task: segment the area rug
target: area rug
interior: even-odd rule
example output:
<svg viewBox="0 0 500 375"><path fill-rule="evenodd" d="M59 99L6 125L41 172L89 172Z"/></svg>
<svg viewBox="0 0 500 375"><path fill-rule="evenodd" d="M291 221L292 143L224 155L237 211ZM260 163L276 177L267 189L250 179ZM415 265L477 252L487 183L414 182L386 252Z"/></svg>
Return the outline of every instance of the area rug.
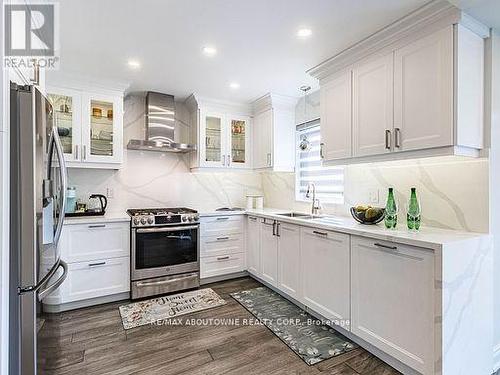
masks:
<svg viewBox="0 0 500 375"><path fill-rule="evenodd" d="M216 293L210 288L206 288L157 298L133 303L126 305L120 306L119 309L124 329L129 329L140 326L150 324L172 318L175 318L186 314L200 311L224 305L226 302Z"/></svg>
<svg viewBox="0 0 500 375"><path fill-rule="evenodd" d="M317 319L265 286L229 294L257 318L303 360L310 366L324 360L347 352L356 348L355 344L333 329L323 324Z"/></svg>

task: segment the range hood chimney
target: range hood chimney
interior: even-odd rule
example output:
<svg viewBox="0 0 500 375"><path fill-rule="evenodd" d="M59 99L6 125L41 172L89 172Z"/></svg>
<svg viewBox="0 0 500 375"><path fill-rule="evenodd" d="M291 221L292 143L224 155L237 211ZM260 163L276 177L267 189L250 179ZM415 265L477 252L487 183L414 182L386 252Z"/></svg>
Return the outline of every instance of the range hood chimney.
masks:
<svg viewBox="0 0 500 375"><path fill-rule="evenodd" d="M174 96L155 92L147 92L146 96L145 125L145 138L138 140L134 139L130 140L127 146L127 149L162 152L189 152L196 149L195 145L176 143L174 139L176 128L175 107Z"/></svg>

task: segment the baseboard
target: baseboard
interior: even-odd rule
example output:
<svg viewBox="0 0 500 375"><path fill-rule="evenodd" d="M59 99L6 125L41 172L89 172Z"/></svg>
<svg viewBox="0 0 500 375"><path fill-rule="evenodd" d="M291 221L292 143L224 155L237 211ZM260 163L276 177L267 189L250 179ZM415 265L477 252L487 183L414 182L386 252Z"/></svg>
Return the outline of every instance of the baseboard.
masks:
<svg viewBox="0 0 500 375"><path fill-rule="evenodd" d="M204 285L212 283L234 279L248 276L250 274L246 271L242 271L242 272L233 273L225 275L209 277L207 278L200 279L200 285Z"/></svg>
<svg viewBox="0 0 500 375"><path fill-rule="evenodd" d="M108 296L93 298L84 300L55 305L43 304L43 311L47 313L57 313L87 307L108 303L124 300L130 300L130 292L125 292Z"/></svg>

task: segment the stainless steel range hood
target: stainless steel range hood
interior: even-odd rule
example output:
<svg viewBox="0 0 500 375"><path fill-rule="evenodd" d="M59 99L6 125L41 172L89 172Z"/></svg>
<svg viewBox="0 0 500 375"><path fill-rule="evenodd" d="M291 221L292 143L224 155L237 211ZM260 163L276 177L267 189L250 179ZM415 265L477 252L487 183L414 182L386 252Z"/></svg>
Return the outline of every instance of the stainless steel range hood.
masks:
<svg viewBox="0 0 500 375"><path fill-rule="evenodd" d="M162 152L189 152L196 149L195 145L180 143L175 142L176 123L175 112L175 104L173 96L154 92L147 92L146 98L145 123L145 138L137 140L135 139L130 140L127 146L127 149Z"/></svg>

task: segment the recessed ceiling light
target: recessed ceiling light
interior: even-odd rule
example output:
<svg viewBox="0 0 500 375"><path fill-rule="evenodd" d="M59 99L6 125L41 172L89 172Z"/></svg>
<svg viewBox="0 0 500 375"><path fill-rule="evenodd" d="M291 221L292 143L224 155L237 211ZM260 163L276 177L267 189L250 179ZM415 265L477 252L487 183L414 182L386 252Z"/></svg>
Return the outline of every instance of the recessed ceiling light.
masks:
<svg viewBox="0 0 500 375"><path fill-rule="evenodd" d="M312 30L308 28L302 28L298 30L296 35L297 35L298 38L306 38L312 35Z"/></svg>
<svg viewBox="0 0 500 375"><path fill-rule="evenodd" d="M231 89L236 89L240 88L240 84L236 82L231 82L229 86L230 86Z"/></svg>
<svg viewBox="0 0 500 375"><path fill-rule="evenodd" d="M209 46L204 46L202 50L205 55L208 56L212 56L216 55L217 51L215 47Z"/></svg>
<svg viewBox="0 0 500 375"><path fill-rule="evenodd" d="M139 69L141 65L139 61L131 59L129 61L128 59L127 65L132 69Z"/></svg>

